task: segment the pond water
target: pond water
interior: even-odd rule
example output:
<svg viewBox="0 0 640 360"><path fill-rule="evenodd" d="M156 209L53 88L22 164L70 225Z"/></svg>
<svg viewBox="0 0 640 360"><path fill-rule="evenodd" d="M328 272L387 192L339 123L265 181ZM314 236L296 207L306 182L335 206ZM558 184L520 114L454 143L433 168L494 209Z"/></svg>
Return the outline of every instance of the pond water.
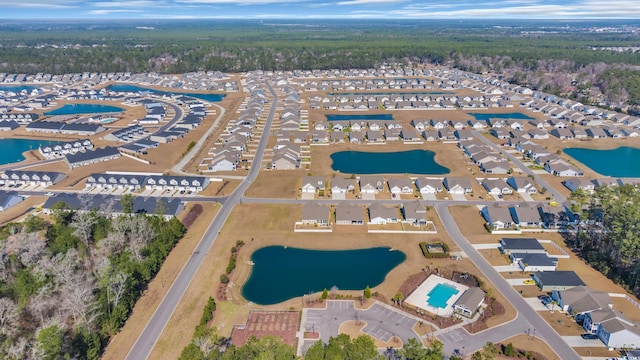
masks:
<svg viewBox="0 0 640 360"><path fill-rule="evenodd" d="M565 148L564 152L590 168L601 175L615 177L630 177L639 178L640 176L640 149L632 147L620 147L614 149L604 150L584 148Z"/></svg>
<svg viewBox="0 0 640 360"><path fill-rule="evenodd" d="M31 150L37 150L40 146L55 143L55 141L41 140L19 139L10 138L6 139L0 139L0 165L1 165L19 162L25 160L24 156L22 154L23 152Z"/></svg>
<svg viewBox="0 0 640 360"><path fill-rule="evenodd" d="M334 251L324 250L310 250L277 246L270 246L259 249L253 253L251 258L254 264L249 278L242 288L242 295L248 300L260 305L267 305L276 304L297 297L331 288L335 286L341 290L361 290L368 286L373 287L379 285L390 271L406 259L405 253L398 251L393 251L387 247L370 248L366 249Z"/></svg>
<svg viewBox="0 0 640 360"><path fill-rule="evenodd" d="M509 119L531 120L535 118L529 116L522 113L516 112L511 113L466 113L472 116L477 120L488 120L492 118Z"/></svg>
<svg viewBox="0 0 640 360"><path fill-rule="evenodd" d="M218 102L223 100L226 94L213 94L193 93L178 91L171 91L171 92L156 90L128 84L115 84L107 87L108 90L119 92L147 92L161 95L178 94L192 97L200 99L209 102Z"/></svg>
<svg viewBox="0 0 640 360"><path fill-rule="evenodd" d="M392 152L376 152L342 151L331 154L332 164L332 169L343 173L364 174L409 174L434 175L449 174L449 169L439 164L435 160L435 152L427 150L410 150L412 151Z"/></svg>
<svg viewBox="0 0 640 360"><path fill-rule="evenodd" d="M332 114L334 115L326 115L327 121L340 121L351 120L355 121L368 120L385 120L387 121L394 120L392 114L377 114L355 115L338 115Z"/></svg>
<svg viewBox="0 0 640 360"><path fill-rule="evenodd" d="M35 86L27 85L0 85L0 91L11 92L19 93L20 92L24 90L28 92L30 92L37 88Z"/></svg>
<svg viewBox="0 0 640 360"><path fill-rule="evenodd" d="M90 114L113 113L122 112L125 110L119 107L107 105L95 104L66 104L59 108L45 113L45 115L51 116L60 115L67 115Z"/></svg>

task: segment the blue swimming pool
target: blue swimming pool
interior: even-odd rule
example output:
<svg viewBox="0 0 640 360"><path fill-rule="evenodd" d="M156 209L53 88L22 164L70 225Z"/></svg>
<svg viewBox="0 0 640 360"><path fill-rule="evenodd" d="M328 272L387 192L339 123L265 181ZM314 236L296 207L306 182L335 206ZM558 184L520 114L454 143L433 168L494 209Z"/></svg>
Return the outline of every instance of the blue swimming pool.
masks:
<svg viewBox="0 0 640 360"><path fill-rule="evenodd" d="M438 283L428 294L427 302L430 306L440 308L447 308L447 301L453 296L457 294L459 290L452 286L442 283Z"/></svg>

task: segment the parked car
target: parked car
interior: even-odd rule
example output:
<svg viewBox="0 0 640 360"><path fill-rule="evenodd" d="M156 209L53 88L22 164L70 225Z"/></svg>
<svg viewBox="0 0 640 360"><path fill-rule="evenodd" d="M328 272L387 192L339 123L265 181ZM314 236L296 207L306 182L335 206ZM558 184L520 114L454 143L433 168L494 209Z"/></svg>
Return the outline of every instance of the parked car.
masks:
<svg viewBox="0 0 640 360"><path fill-rule="evenodd" d="M581 337L586 340L595 340L599 338L594 334L588 333L584 333L586 334L582 334Z"/></svg>

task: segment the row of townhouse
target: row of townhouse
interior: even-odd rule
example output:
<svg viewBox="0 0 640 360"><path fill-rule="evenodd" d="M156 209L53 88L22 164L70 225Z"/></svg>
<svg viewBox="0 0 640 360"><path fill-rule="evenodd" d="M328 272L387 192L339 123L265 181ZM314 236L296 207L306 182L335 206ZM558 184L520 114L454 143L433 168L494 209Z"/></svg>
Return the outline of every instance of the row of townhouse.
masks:
<svg viewBox="0 0 640 360"><path fill-rule="evenodd" d="M9 185L31 185L48 186L56 184L67 177L64 173L43 171L34 171L12 170L7 170L0 174L0 186Z"/></svg>
<svg viewBox="0 0 640 360"><path fill-rule="evenodd" d="M356 180L337 177L332 178L328 187L326 181L323 177L311 176L304 176L302 182L301 191L305 193L314 193L321 190L324 191L328 188L334 193L345 193L354 191L356 182L362 194L377 194L388 189L391 193L396 195L405 194L409 195L413 194L417 191L422 194L433 194L443 192L444 188L452 194L464 194L473 192L472 184L470 179L466 177L454 177L436 178L420 177L413 179L406 177L396 177L386 178L380 175L371 175L367 176L361 176Z"/></svg>
<svg viewBox="0 0 640 360"><path fill-rule="evenodd" d="M65 204L67 209L75 211L100 211L113 217L125 215L120 198L112 195L100 195L78 194L71 193L67 194L59 194L49 197L42 207L45 214L51 214L53 210L59 208L57 204L61 202ZM133 200L133 214L157 214L163 216L166 220L176 216L184 210L184 203L178 198L150 197L137 196Z"/></svg>
<svg viewBox="0 0 640 360"><path fill-rule="evenodd" d="M45 145L41 145L38 150L40 154L49 159L52 158L58 158L67 155L90 150L94 148L93 143L88 139L83 139L81 140L77 140L66 142L56 142L51 144Z"/></svg>
<svg viewBox="0 0 640 360"><path fill-rule="evenodd" d="M93 150L88 150L65 155L64 161L69 167L71 169L82 166L103 162L116 159L121 157L119 149L115 147L106 147L102 148L97 148Z"/></svg>
<svg viewBox="0 0 640 360"><path fill-rule="evenodd" d="M418 77L410 78L383 78L382 75L374 74L378 71L373 70L365 75L369 79L350 79L320 80L293 80L292 82L305 89L306 92L325 91L369 91L382 90L405 89L420 89L431 90L436 89L433 80ZM321 74L317 74L312 77L322 77Z"/></svg>
<svg viewBox="0 0 640 360"><path fill-rule="evenodd" d="M179 176L157 175L131 174L114 174L99 173L92 174L85 180L85 188L93 188L114 189L116 188L127 189L132 191L141 189L144 187L152 189L174 190L200 192L206 188L210 182L210 178L199 176Z"/></svg>
<svg viewBox="0 0 640 360"><path fill-rule="evenodd" d="M426 207L421 205L419 201L415 201L402 204L398 207L390 207L377 203L370 205L367 209L360 206L343 203L338 203L333 210L336 225L362 225L366 222L379 225L402 222L420 226L426 225L429 221L427 215ZM326 226L330 225L332 209L328 206L316 203L310 202L303 205L302 212L302 223L308 225L315 225Z"/></svg>
<svg viewBox="0 0 640 360"><path fill-rule="evenodd" d="M106 130L105 128L98 124L82 123L70 123L50 121L34 121L25 126L25 130L28 132L41 132L55 134L79 135L88 136L95 135Z"/></svg>
<svg viewBox="0 0 640 360"><path fill-rule="evenodd" d="M493 230L499 230L517 227L554 229L563 228L576 224L576 216L565 206L557 206L541 205L532 207L526 206L513 206L507 207L496 205L484 206L480 212L486 222L487 227Z"/></svg>
<svg viewBox="0 0 640 360"><path fill-rule="evenodd" d="M247 143L251 138L256 127L259 118L263 113L265 104L268 100L262 84L252 83L250 96L246 102L240 105L240 112L238 119L230 121L225 130L225 133L218 138L214 147L209 150L208 157L204 158L199 165L199 170L205 172L236 171L242 161L243 153L247 151Z"/></svg>
<svg viewBox="0 0 640 360"><path fill-rule="evenodd" d="M0 120L6 120L15 121L19 123L24 124L29 123L38 119L39 115L34 113L11 112L7 113L0 113Z"/></svg>
<svg viewBox="0 0 640 360"><path fill-rule="evenodd" d="M614 302L608 293L594 290L584 285L580 285L564 290L554 290L550 296L560 309L565 311L577 321L587 333L595 335L608 349L621 348L634 349L640 347L640 323L631 320L620 311L614 309Z"/></svg>

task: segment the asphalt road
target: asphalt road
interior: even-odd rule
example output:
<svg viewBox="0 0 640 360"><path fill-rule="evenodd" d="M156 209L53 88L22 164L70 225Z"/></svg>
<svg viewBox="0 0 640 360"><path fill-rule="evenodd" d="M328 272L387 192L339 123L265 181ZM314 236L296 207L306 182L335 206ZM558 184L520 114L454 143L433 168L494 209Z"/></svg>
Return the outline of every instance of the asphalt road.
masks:
<svg viewBox="0 0 640 360"><path fill-rule="evenodd" d="M174 282L133 346L127 355L127 359L136 360L149 358L154 346L183 296L188 287L205 258L207 253L215 241L234 206L240 202L242 195L257 176L260 169L262 159L268 140L268 136L262 136L255 154L254 161L247 176L226 200L220 210L191 255ZM278 101L278 96L268 83L267 85L273 96L270 111L262 134L269 134Z"/></svg>
<svg viewBox="0 0 640 360"><path fill-rule="evenodd" d="M451 214L446 203L436 203L435 208L445 229L452 239L495 287L518 312L518 316L513 325L522 330L515 333L512 325L492 328L490 332L498 338L506 339L516 334L525 332L529 329L535 329L535 336L544 339L562 360L582 359L560 336L521 296L485 259L468 241L462 234ZM472 341L474 337L463 337L454 343L459 348L465 347L469 354L478 350L485 344ZM445 350L449 352L453 352L450 341Z"/></svg>

